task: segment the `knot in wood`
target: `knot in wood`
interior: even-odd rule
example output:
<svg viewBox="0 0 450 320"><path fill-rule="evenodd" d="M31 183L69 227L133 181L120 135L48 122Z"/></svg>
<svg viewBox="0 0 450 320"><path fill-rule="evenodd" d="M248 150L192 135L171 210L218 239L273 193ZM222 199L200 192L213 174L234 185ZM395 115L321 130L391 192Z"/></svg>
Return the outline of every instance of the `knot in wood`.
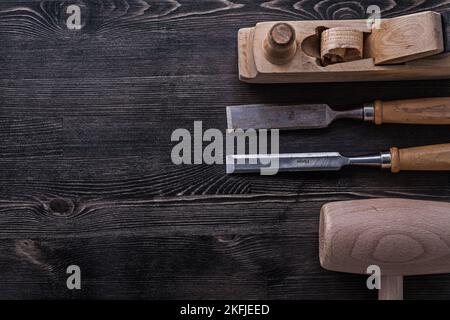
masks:
<svg viewBox="0 0 450 320"><path fill-rule="evenodd" d="M48 206L51 213L56 214L54 215L64 216L68 215L73 211L73 207L74 207L73 203L64 199L59 198L55 198L50 201Z"/></svg>

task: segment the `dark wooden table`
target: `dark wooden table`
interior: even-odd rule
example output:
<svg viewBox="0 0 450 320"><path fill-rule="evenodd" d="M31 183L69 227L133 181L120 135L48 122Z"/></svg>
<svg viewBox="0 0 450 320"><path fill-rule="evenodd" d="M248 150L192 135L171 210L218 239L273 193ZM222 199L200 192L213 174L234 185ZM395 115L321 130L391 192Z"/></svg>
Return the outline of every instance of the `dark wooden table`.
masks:
<svg viewBox="0 0 450 320"><path fill-rule="evenodd" d="M383 197L399 197L450 201L449 175L444 173L403 173L395 175L368 169L346 169L339 173L315 173L283 174L273 177L226 175L224 165L174 165L171 161L171 133L177 128L193 129L193 121L202 120L204 128L226 129L225 105L260 103L327 102L338 106L353 105L377 99L413 98L450 95L450 80L380 83L277 85L249 85L238 81L236 39L238 29L261 21L305 19L346 19L366 17L366 6L376 4L382 8L384 18L425 10L450 11L450 1L342 1L156 0L94 0L89 1L1 1L0 10L0 298L257 299L375 299L377 294L365 288L366 277L328 272L320 268L318 257L318 221L320 206L329 201ZM382 127L342 120L326 130L281 133L281 152L340 151L348 154L377 152L395 145L401 147L450 142L450 130L444 127L388 125ZM450 298L450 275L410 277L405 282L405 297L409 299ZM66 7L74 3L81 5L82 29L77 32L66 28ZM74 263L82 269L82 289L71 291L66 288L66 268Z"/></svg>

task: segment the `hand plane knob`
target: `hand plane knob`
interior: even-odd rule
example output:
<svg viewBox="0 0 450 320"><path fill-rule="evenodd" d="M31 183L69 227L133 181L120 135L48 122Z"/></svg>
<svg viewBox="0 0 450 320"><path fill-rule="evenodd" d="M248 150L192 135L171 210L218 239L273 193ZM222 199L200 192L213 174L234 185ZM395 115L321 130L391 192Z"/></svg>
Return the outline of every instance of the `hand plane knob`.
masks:
<svg viewBox="0 0 450 320"><path fill-rule="evenodd" d="M281 22L276 24L270 29L264 42L264 51L266 59L267 59L274 64L279 64L277 65L285 64L291 60L294 56L297 50L296 33L294 28L290 24Z"/></svg>

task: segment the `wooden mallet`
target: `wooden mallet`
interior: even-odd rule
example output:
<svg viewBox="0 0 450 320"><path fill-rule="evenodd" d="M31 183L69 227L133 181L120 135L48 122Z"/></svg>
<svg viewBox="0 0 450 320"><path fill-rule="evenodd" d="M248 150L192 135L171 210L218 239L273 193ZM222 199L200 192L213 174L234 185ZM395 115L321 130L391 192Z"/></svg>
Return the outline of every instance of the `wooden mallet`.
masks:
<svg viewBox="0 0 450 320"><path fill-rule="evenodd" d="M320 219L320 262L323 268L334 271L350 273L367 274L367 268L372 265L379 266L381 271L381 286L379 293L379 300L398 300L403 299L403 276L446 273L450 273L450 203L400 199L371 199L328 203L322 207Z"/></svg>

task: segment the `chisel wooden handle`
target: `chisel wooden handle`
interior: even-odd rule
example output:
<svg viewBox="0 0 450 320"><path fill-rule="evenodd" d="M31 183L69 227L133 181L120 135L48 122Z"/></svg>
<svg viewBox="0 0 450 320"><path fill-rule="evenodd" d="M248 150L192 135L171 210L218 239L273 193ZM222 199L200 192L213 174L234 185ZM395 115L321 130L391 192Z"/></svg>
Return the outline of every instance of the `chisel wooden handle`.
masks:
<svg viewBox="0 0 450 320"><path fill-rule="evenodd" d="M450 144L441 144L439 145L435 145L402 149L394 148L396 147L390 149L391 157L391 172L396 173L402 171L450 171Z"/></svg>
<svg viewBox="0 0 450 320"><path fill-rule="evenodd" d="M406 124L413 124L446 125L450 124L450 97L442 97L440 98L430 98L406 100L399 100L386 102L378 100L374 102L374 122L377 124L389 123Z"/></svg>

